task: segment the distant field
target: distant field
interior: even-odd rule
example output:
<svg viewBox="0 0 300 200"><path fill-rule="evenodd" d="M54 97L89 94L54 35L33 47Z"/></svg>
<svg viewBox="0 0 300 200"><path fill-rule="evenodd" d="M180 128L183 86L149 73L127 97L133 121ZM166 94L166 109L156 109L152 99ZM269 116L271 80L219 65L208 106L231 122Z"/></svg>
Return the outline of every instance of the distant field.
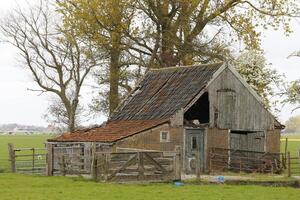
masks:
<svg viewBox="0 0 300 200"><path fill-rule="evenodd" d="M281 136L281 152L284 152L285 144L285 138L288 138L288 151L290 151L292 157L293 156L297 156L298 154L299 149L300 151L300 134L286 134Z"/></svg>
<svg viewBox="0 0 300 200"><path fill-rule="evenodd" d="M8 155L8 149L7 144L10 143L14 144L15 147L35 147L39 148L40 147L44 147L44 144L47 139L51 137L50 135L7 135L3 136L0 136L0 169L4 169L3 168L7 171L8 168L9 170Z"/></svg>
<svg viewBox="0 0 300 200"><path fill-rule="evenodd" d="M186 185L178 187L173 184L148 184L144 185L124 184L113 184L97 183L77 178L63 177L43 177L29 176L14 174L0 174L1 200L23 199L30 200L57 200L61 199L66 200L97 200L101 199L114 200L197 200L201 199L210 200L237 200L241 199L246 200L282 200L286 199L291 200L300 200L300 193L299 189L279 187L247 186L213 185Z"/></svg>

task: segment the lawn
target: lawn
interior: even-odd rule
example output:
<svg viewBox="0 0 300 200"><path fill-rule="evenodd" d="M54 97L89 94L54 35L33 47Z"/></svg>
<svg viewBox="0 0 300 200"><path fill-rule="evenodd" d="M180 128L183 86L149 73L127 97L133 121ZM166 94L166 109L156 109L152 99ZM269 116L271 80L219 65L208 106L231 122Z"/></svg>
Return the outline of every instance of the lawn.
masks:
<svg viewBox="0 0 300 200"><path fill-rule="evenodd" d="M10 174L0 174L1 200L47 200L58 200L62 199L67 200L83 200L87 199L92 200L96 199L123 200L156 200L160 199L167 200L197 200L201 199L210 200L233 200L237 199L250 200L256 199L257 200L279 200L283 199L296 200L300 199L300 190L292 188L282 188L255 186L240 186L218 185L208 185L204 186L196 185L186 185L178 187L172 184L154 184L142 185L120 184L109 184L97 183L77 178L55 177L40 177Z"/></svg>

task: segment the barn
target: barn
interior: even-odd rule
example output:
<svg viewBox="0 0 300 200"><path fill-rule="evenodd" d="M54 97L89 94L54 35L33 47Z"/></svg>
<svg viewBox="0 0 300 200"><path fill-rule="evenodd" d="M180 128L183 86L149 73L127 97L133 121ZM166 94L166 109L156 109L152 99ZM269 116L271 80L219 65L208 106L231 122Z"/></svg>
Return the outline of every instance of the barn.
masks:
<svg viewBox="0 0 300 200"><path fill-rule="evenodd" d="M260 98L255 92L229 63L217 63L192 66L183 66L149 70L138 85L119 106L106 123L98 127L80 130L70 133L65 133L55 138L48 140L48 144L58 147L79 146L83 148L82 153L88 161L92 144L96 144L97 151L110 151L115 152L120 149L153 150L168 152L177 148L181 148L182 171L188 174L195 172L195 156L200 155L200 166L202 171L207 171L221 167L225 164L234 168L234 156L246 155L248 163L252 157L272 155L272 160L280 151L280 132L283 127L264 106Z"/></svg>

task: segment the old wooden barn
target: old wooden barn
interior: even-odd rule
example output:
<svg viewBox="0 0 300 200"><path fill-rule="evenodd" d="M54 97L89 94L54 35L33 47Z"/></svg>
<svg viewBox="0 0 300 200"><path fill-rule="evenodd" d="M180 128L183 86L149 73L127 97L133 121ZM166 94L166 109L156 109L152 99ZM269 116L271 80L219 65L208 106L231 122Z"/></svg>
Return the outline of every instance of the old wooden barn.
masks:
<svg viewBox="0 0 300 200"><path fill-rule="evenodd" d="M250 170L249 163L256 164L258 157L263 165L254 168L258 171L268 167L266 163L270 160L269 168L277 167L278 160L276 156L280 151L280 133L282 126L264 106L260 98L231 65L226 63L203 65L174 67L159 69L153 69L147 72L140 84L136 87L105 124L99 127L81 130L71 133L65 133L60 136L48 141L48 144L57 148L72 147L81 147L81 153L88 164L92 145L96 144L96 152L114 152L125 149L132 150L153 150L166 152L181 148L181 157L182 169L184 173L194 173L197 165L194 157L199 155L201 171L205 171L230 169ZM53 156L53 166L57 165L58 157L55 161L56 150L52 152ZM240 161L235 162L235 158Z"/></svg>

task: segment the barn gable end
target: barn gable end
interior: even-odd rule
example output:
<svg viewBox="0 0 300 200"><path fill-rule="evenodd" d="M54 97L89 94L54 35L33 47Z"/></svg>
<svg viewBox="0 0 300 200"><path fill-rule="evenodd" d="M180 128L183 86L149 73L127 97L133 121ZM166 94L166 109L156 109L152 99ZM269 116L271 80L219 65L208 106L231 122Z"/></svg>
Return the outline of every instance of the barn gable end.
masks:
<svg viewBox="0 0 300 200"><path fill-rule="evenodd" d="M208 85L208 89L210 104L210 126L213 127L214 126L221 129L246 130L273 130L276 122L274 116L265 108L257 94L253 90L234 69L230 66L226 67L221 74L217 77Z"/></svg>

